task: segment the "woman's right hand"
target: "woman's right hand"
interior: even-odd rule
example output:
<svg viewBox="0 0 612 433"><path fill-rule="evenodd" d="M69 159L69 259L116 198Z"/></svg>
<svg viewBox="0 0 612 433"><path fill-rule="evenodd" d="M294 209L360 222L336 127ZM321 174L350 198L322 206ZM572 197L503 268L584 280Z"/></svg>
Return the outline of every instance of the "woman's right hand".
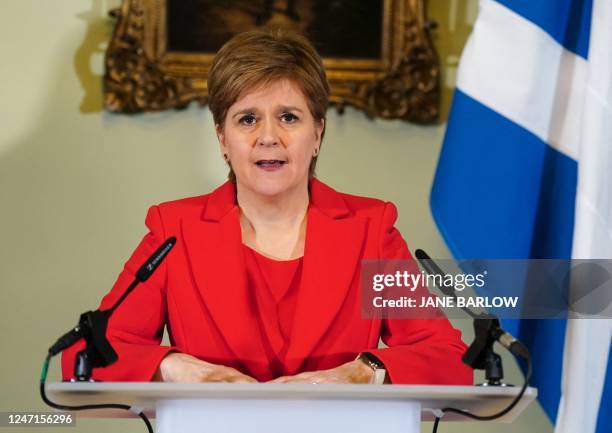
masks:
<svg viewBox="0 0 612 433"><path fill-rule="evenodd" d="M172 352L163 358L157 371L154 377L154 381L191 383L210 382L258 382L253 378L248 376L233 368L221 365L209 363L187 354Z"/></svg>

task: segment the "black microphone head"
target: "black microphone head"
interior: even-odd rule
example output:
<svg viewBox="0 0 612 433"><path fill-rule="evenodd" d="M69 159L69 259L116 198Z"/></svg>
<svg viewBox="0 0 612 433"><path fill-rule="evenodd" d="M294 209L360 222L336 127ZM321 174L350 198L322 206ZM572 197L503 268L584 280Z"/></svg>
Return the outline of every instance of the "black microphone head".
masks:
<svg viewBox="0 0 612 433"><path fill-rule="evenodd" d="M136 279L141 282L146 281L153 273L162 262L170 251L174 246L176 242L176 237L171 237L166 240L140 268L136 274Z"/></svg>
<svg viewBox="0 0 612 433"><path fill-rule="evenodd" d="M415 252L417 259L421 265L425 269L428 274L435 275L440 275L444 277L446 275L444 271L435 263L426 252L418 248Z"/></svg>
<svg viewBox="0 0 612 433"><path fill-rule="evenodd" d="M424 250L420 249L416 249L415 251L415 255L418 260L431 260L431 258Z"/></svg>

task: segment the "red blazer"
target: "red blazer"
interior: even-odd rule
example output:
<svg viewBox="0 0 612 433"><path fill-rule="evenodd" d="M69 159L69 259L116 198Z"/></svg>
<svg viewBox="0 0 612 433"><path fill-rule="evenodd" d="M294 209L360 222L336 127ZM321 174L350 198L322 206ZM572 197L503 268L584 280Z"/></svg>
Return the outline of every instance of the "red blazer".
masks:
<svg viewBox="0 0 612 433"><path fill-rule="evenodd" d="M272 378L261 339L255 302L248 295L238 209L233 183L227 182L209 194L165 203L150 208L146 220L149 231L127 262L112 290L103 298L100 308L109 308L131 282L137 269L167 237L176 236L177 243L164 262L147 282L137 287L111 317L107 334L120 359L108 368L94 369L94 379L110 381L150 381L163 357L171 350L187 353L209 362L231 366L261 381ZM465 349L459 333L446 319L428 320L366 320L361 318L359 287L359 262L365 258L407 259L411 256L404 240L394 226L397 216L396 208L392 203L340 193L314 178L311 183L302 278L285 366L287 375L332 368L352 360L362 351L370 351L385 364L392 383L453 384L472 384L473 372L459 360ZM63 379L70 379L73 375L74 355L84 345L78 344L64 352L62 359ZM172 347L159 346L165 324L168 328ZM379 336L390 347L378 350Z"/></svg>

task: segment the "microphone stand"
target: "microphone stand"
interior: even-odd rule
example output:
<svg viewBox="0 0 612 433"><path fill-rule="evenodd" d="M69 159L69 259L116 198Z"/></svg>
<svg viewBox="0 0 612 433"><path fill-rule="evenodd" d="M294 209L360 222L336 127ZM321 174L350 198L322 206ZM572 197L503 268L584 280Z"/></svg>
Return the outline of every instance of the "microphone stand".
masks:
<svg viewBox="0 0 612 433"><path fill-rule="evenodd" d="M484 370L486 382L481 384L481 386L512 386L502 382L504 376L502 362L500 355L493 350L493 346L497 339L495 336L501 329L500 324L498 319L483 314L473 321L475 336L474 340L462 357L462 361L473 369L477 369Z"/></svg>
<svg viewBox="0 0 612 433"><path fill-rule="evenodd" d="M95 311L89 311L81 315L77 327L81 330L82 336L86 343L86 347L76 354L74 370L75 377L77 381L94 381L92 378L93 368L104 367L114 363L118 358L116 353L105 336L108 322L110 315L105 311L97 310Z"/></svg>
<svg viewBox="0 0 612 433"><path fill-rule="evenodd" d="M113 312L124 300L127 296L141 281L137 276L121 297L115 303L110 309L104 310L89 311L81 315L77 327L80 331L81 338L86 341L86 347L76 354L74 370L76 381L94 381L92 378L93 369L107 366L113 364L119 358L106 337L108 321Z"/></svg>
<svg viewBox="0 0 612 433"><path fill-rule="evenodd" d="M475 339L461 358L463 362L474 369L484 369L487 382L481 386L507 386L500 381L504 378L501 357L493 349L493 343L498 342L516 356L524 358L527 362L527 371L523 384L514 400L505 408L493 414L487 415L479 415L460 409L452 407L445 407L440 410L441 414L435 414L433 433L437 433L438 427L443 415L449 412L458 414L475 420L488 421L499 418L510 412L520 400L528 387L532 372L531 356L527 348L510 334L503 330L497 317L493 315L482 313L477 314L467 307L461 307L474 321ZM415 255L421 264L429 274L440 275L444 278L445 274L423 250L417 249ZM443 293L456 299L455 289L451 287L438 287Z"/></svg>
<svg viewBox="0 0 612 433"><path fill-rule="evenodd" d="M108 340L106 336L106 332L109 318L116 309L134 289L139 283L144 282L152 275L176 242L176 238L172 237L167 239L137 271L134 280L118 300L109 309L84 312L80 317L78 325L58 339L56 343L48 349L51 358L76 343L82 337L86 343L86 347L76 355L74 372L77 381L92 381L92 373L94 368L105 367L117 361L118 357Z"/></svg>
<svg viewBox="0 0 612 433"><path fill-rule="evenodd" d="M86 344L85 348L76 355L74 372L77 381L92 381L92 373L94 368L105 367L117 361L118 357L107 338L106 333L109 318L115 310L135 288L139 283L144 282L153 274L176 243L176 237L169 237L136 272L135 279L110 309L90 311L81 314L78 325L58 339L49 349L42 369L39 389L42 400L48 405L56 409L69 411L75 410L101 409L106 408L130 410L137 414L145 423L148 432L153 433L153 427L141 408L136 409L124 404L96 404L72 406L64 405L53 402L47 397L45 385L51 358L76 343L81 338L85 340Z"/></svg>
<svg viewBox="0 0 612 433"><path fill-rule="evenodd" d="M526 359L530 356L526 347L503 329L500 324L499 319L493 315L485 313L476 313L467 307L461 307L470 317L474 319L473 323L475 334L474 340L462 357L462 361L473 369L484 370L486 382L481 386L509 386L502 382L504 376L501 357L493 349L494 342L498 342L516 355ZM442 270L422 249L416 249L415 254L419 262L429 274L442 276L444 278L446 274ZM455 289L451 287L438 287L445 295L457 298Z"/></svg>

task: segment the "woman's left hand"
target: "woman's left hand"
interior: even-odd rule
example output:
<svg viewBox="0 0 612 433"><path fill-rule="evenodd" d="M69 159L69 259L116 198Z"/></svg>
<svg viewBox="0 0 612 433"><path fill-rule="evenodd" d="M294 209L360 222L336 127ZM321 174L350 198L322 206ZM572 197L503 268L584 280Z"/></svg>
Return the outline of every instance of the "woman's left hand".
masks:
<svg viewBox="0 0 612 433"><path fill-rule="evenodd" d="M332 369L308 372L304 372L293 376L282 376L268 382L270 383L308 383L312 384L317 383L369 383L374 373L373 369L358 359L344 364Z"/></svg>

